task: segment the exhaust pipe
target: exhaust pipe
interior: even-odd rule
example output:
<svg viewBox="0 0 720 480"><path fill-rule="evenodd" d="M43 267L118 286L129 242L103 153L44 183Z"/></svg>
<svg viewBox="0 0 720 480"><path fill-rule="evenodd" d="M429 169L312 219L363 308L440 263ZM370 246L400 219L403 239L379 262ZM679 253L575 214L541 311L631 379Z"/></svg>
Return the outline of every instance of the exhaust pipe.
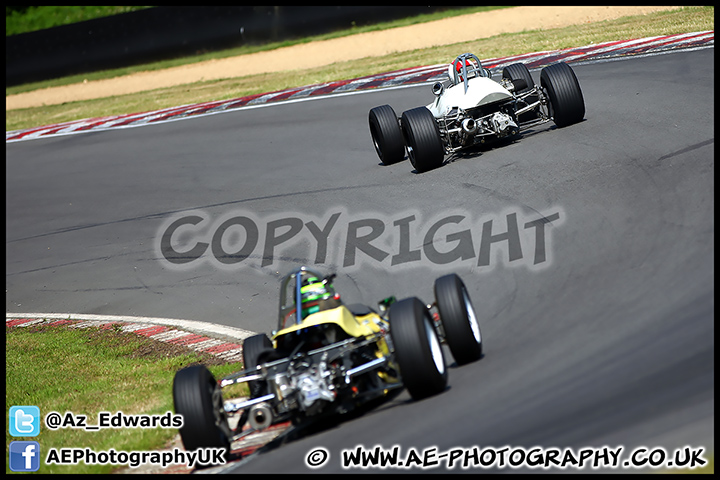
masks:
<svg viewBox="0 0 720 480"><path fill-rule="evenodd" d="M461 122L461 126L463 130L466 134L474 135L477 131L478 127L476 121L472 118L466 118Z"/></svg>
<svg viewBox="0 0 720 480"><path fill-rule="evenodd" d="M270 405L266 403L260 403L251 407L249 415L249 425L255 430L262 430L269 427L272 423L272 411Z"/></svg>

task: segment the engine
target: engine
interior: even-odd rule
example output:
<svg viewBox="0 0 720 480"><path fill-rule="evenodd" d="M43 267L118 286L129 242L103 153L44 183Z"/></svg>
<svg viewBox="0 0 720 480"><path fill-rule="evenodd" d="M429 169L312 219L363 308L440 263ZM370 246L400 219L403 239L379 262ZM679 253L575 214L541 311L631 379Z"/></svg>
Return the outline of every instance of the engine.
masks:
<svg viewBox="0 0 720 480"><path fill-rule="evenodd" d="M489 112L483 109L475 109L468 111L456 108L438 122L441 133L448 141L451 150L472 145L477 142L485 144L486 137L502 138L517 133L519 129L514 117L502 108Z"/></svg>
<svg viewBox="0 0 720 480"><path fill-rule="evenodd" d="M270 426L277 418L297 415L309 417L324 413L341 412L346 410L360 390L371 388L382 391L376 383L381 382L379 375L366 375L370 371L385 368L387 361L379 352L376 344L359 337L352 337L337 324L327 323L288 332L277 338L276 357L265 363L267 388L264 394L257 394L256 401L250 408L248 421L254 429L261 430Z"/></svg>
<svg viewBox="0 0 720 480"><path fill-rule="evenodd" d="M495 112L495 113L483 119L483 125L486 129L494 131L497 136L502 137L506 136L517 131L518 126L510 115L502 112Z"/></svg>
<svg viewBox="0 0 720 480"><path fill-rule="evenodd" d="M334 401L338 395L333 381L338 365L329 365L328 360L329 351L309 355L310 351L323 348L349 338L348 334L335 324L321 324L284 335L278 338L278 350L285 356L293 358L284 370L276 372L268 378L269 391L279 400L276 408L280 414L298 409L308 416L316 415L322 411L325 405ZM265 404L260 404L253 407L250 417L251 425L254 419L258 419L257 425L264 429L266 418L272 419L271 413Z"/></svg>
<svg viewBox="0 0 720 480"><path fill-rule="evenodd" d="M296 391L299 405L306 415L314 415L320 412L326 403L334 401L336 397L336 393L332 380L332 373L327 369L326 356L325 354L316 365L304 360L297 362L297 365L294 361L287 370L291 379L290 388Z"/></svg>

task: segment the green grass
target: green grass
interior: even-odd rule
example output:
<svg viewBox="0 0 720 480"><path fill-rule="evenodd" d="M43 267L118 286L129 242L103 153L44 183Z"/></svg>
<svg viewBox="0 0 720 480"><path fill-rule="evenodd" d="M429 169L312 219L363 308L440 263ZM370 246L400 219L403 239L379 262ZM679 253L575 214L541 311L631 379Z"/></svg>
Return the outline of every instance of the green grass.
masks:
<svg viewBox="0 0 720 480"><path fill-rule="evenodd" d="M12 405L34 405L40 407L41 417L53 411L88 415L88 425L96 424L98 411L121 412L128 414L161 414L173 410L172 397L172 380L176 371L185 366L208 360L194 353L183 355L167 355L167 350L150 340L131 333L93 329L74 329L59 327L6 328L6 413ZM32 438L40 444L43 460L50 448L91 447L95 452L106 451L112 448L118 451L149 451L165 447L178 431L174 429L106 429L94 432L70 429L49 430L42 423L40 436ZM47 465L43 462L38 473L61 473L70 474L85 473L104 474L123 469L123 467L78 464L74 466ZM706 452L704 457L710 461L702 468L693 469L665 470L662 473L714 473L714 452ZM217 379L240 369L240 363L208 366ZM9 435L9 421L6 415L6 459L10 442L17 439ZM247 395L247 391L236 391L234 395ZM6 463L6 473L12 473Z"/></svg>
<svg viewBox="0 0 720 480"><path fill-rule="evenodd" d="M194 83L170 88L161 88L144 92L92 100L6 111L6 131L87 118L148 111L175 106L209 101L229 99L301 86L359 77L401 68L449 62L459 52L470 51L476 53L481 59L593 44L609 41L714 29L714 7L684 7L683 9L555 29L526 31L514 34L504 34L485 39L345 62L341 62L318 68L294 71L285 75L266 74ZM29 89L40 88L48 84L35 84L5 90L7 95ZM98 72L93 78L103 78L120 72ZM81 76L62 80L69 83L81 81Z"/></svg>
<svg viewBox="0 0 720 480"><path fill-rule="evenodd" d="M703 458L707 460L707 464L702 467L698 467L693 469L685 468L676 469L668 470L661 470L656 473L669 474L714 474L714 452L703 452Z"/></svg>
<svg viewBox="0 0 720 480"><path fill-rule="evenodd" d="M692 474L714 474L714 456L713 452L706 452L704 456L709 462L703 467L690 470L691 469L681 469L671 473Z"/></svg>
<svg viewBox="0 0 720 480"><path fill-rule="evenodd" d="M97 416L100 411L121 412L128 414L161 414L174 410L172 398L172 381L176 371L189 364L207 362L209 357L193 353L177 355L153 341L132 333L92 329L15 327L6 329L6 413L12 405L34 405L40 407L41 417L54 410L63 415L66 411L87 415L89 425L97 424ZM48 430L42 422L40 435L31 439L39 442L43 461L50 448L91 447L97 452L113 448L118 451L142 451L163 448L177 433L177 429L104 429L92 432L75 429ZM42 462L39 473L109 473L119 467L81 464L74 466L46 465ZM218 378L240 369L240 363L209 366L214 375ZM17 439L9 435L9 421L6 416L6 457L10 442ZM8 464L5 473L10 473Z"/></svg>
<svg viewBox="0 0 720 480"><path fill-rule="evenodd" d="M30 32L79 22L133 11L148 8L147 6L38 6L6 7L6 36Z"/></svg>
<svg viewBox="0 0 720 480"><path fill-rule="evenodd" d="M261 44L251 44L224 50L200 53L192 56L170 59L127 67L86 73L9 87L6 87L6 96L13 94L45 88L78 83L84 80L90 81L116 77L144 71L154 71L168 68L211 60L231 57L265 51L269 51L294 45L343 37L357 34L406 26L432 21L455 16L505 8L510 7L467 7L460 9L453 9L435 13L416 16L389 22L383 22L366 26L340 30L321 35L291 40Z"/></svg>

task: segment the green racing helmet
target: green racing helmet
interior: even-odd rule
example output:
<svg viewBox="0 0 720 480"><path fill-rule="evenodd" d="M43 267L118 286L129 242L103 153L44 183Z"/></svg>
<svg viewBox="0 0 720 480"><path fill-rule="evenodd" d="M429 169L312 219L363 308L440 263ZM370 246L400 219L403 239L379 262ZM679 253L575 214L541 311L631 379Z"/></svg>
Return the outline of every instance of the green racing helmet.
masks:
<svg viewBox="0 0 720 480"><path fill-rule="evenodd" d="M323 310L335 308L341 305L340 295L335 290L331 280L335 278L334 274L325 277L305 267L301 267L287 275L281 284L280 319L279 329L286 328L291 318L296 323L300 323L308 316ZM296 306L299 301L301 307L299 316L297 313Z"/></svg>

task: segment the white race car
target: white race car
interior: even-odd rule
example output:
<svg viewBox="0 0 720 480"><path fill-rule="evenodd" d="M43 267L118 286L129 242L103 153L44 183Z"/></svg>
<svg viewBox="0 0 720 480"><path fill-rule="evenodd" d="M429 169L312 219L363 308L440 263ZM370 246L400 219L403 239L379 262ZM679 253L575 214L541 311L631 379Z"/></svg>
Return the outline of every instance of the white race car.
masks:
<svg viewBox="0 0 720 480"><path fill-rule="evenodd" d="M579 122L584 118L585 110L583 95L576 77L570 66L562 61L543 68L540 75L541 85L537 86L526 66L520 62L503 67L501 81L493 81L491 71L483 67L479 59L470 52L457 57L448 67L449 83L435 83L432 88L435 99L431 104L407 110L399 119L390 105L374 107L369 113L369 126L376 152L383 163L389 165L404 160L406 146L410 161L418 173L442 166L445 156L478 144L484 144L489 141L513 136L535 125L553 120L559 128Z"/></svg>

